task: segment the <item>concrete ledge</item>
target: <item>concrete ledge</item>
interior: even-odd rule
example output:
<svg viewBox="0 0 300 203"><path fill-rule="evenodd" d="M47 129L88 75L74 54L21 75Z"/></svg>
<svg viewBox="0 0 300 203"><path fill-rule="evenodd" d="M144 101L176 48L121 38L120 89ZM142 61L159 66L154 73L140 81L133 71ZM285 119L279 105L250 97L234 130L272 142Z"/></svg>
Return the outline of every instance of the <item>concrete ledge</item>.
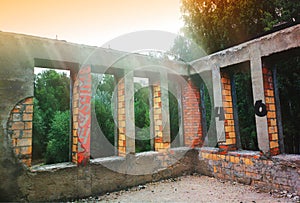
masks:
<svg viewBox="0 0 300 203"><path fill-rule="evenodd" d="M69 162L65 162L67 163L50 164L48 165L36 166L32 166L30 169L31 172L46 172L44 171L50 172L54 172L61 169L76 167L76 164Z"/></svg>

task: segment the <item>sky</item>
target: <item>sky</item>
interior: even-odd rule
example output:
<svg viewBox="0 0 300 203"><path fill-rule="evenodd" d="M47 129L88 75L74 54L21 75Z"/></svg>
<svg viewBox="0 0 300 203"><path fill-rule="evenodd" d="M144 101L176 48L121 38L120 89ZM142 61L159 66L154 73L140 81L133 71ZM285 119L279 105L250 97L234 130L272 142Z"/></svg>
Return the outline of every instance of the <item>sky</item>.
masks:
<svg viewBox="0 0 300 203"><path fill-rule="evenodd" d="M180 29L183 25L180 12L180 0L153 0L149 1L141 0L0 0L0 30L6 32L13 32L55 39L64 40L71 42L95 46L105 46L118 49L117 46L110 42L122 35L139 31L152 30L163 31L175 34L178 34ZM161 39L160 43L166 41Z"/></svg>

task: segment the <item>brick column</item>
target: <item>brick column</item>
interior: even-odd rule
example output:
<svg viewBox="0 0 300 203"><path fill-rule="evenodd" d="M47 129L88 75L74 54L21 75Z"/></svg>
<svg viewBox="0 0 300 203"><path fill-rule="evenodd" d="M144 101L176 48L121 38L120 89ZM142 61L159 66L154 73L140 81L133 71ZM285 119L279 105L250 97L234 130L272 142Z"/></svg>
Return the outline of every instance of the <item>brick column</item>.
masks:
<svg viewBox="0 0 300 203"><path fill-rule="evenodd" d="M189 78L182 88L182 100L183 116L182 114L183 120L184 142L185 146L194 147L200 147L203 145L203 141L202 128L201 121L200 100L200 90L195 86L190 78Z"/></svg>
<svg viewBox="0 0 300 203"><path fill-rule="evenodd" d="M32 97L24 100L18 103L11 112L10 117L8 121L8 125L7 130L8 130L8 134L12 142L12 146L15 154L23 163L29 167L31 166L32 156L32 129L33 107L33 99Z"/></svg>
<svg viewBox="0 0 300 203"><path fill-rule="evenodd" d="M117 91L118 103L118 112L117 110L118 118L118 155L121 156L125 156L126 154L126 137L125 135L126 131L126 127L125 122L126 124L125 105L125 88L124 79L120 79L117 84L117 88L118 92Z"/></svg>
<svg viewBox="0 0 300 203"><path fill-rule="evenodd" d="M73 127L72 150L72 161L80 165L85 165L89 162L90 156L90 144L91 122L91 96L92 92L91 89L92 85L91 72L91 67L88 66L81 68L74 82L72 107L73 117Z"/></svg>
<svg viewBox="0 0 300 203"><path fill-rule="evenodd" d="M163 113L162 103L164 102L168 102L168 100L166 101L163 99L162 94L167 94L168 92L167 90L163 92L161 86L161 82L156 81L158 82L152 83L153 93L153 114L154 120L153 118L154 126L154 134L155 138L154 141L154 145L155 151L163 151L170 148L170 131L169 122L165 123L164 121L163 123L164 116L170 117L168 116L170 115L166 115L169 111ZM165 126L162 125L165 124Z"/></svg>
<svg viewBox="0 0 300 203"><path fill-rule="evenodd" d="M226 140L225 142L220 144L220 148L222 149L222 147L226 151L231 150L235 150L237 149L236 144L236 140L235 125L233 111L232 91L231 90L231 83L229 74L225 73L226 72L221 72L221 76L222 96L223 103L224 117L225 120L224 123L225 136Z"/></svg>
<svg viewBox="0 0 300 203"><path fill-rule="evenodd" d="M278 155L279 153L279 145L278 132L277 123L276 108L273 83L272 71L269 69L265 67L263 67L263 74L264 86L265 102L267 110L267 114L268 132L270 144L270 151L271 155Z"/></svg>
<svg viewBox="0 0 300 203"><path fill-rule="evenodd" d="M134 108L134 90L133 73L128 73L121 77L117 77L118 84L117 85L118 90L117 94L118 98L118 108L117 112L118 122L118 156L124 156L129 153L135 153L135 131Z"/></svg>

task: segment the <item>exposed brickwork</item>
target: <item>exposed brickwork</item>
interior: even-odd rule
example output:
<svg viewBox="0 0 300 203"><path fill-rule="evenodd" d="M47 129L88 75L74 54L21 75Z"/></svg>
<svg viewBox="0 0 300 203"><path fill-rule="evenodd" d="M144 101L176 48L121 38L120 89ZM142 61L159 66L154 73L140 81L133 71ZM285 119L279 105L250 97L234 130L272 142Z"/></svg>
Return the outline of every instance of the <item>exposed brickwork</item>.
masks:
<svg viewBox="0 0 300 203"><path fill-rule="evenodd" d="M221 72L221 77L222 93L223 105L225 121L224 122L224 126L225 132L226 142L221 144L220 147L226 151L227 150L236 150L236 136L234 122L233 107L232 96L230 78L229 74L225 73L226 72Z"/></svg>
<svg viewBox="0 0 300 203"><path fill-rule="evenodd" d="M299 193L300 186L299 161L299 157L294 155L281 155L273 157L269 159L262 158L259 152L242 151L230 152L226 154L221 154L219 149L215 148L201 148L199 155L200 164L196 167L196 171L200 173L216 177L222 179L240 182L241 183L254 185L265 191L270 191L276 189Z"/></svg>
<svg viewBox="0 0 300 203"><path fill-rule="evenodd" d="M91 89L92 85L91 76L91 69L88 65L87 67L81 68L74 82L73 95L73 102L72 100L73 108L73 125L72 148L72 162L76 163L79 165L85 165L89 162L90 154L90 144L91 122Z"/></svg>
<svg viewBox="0 0 300 203"><path fill-rule="evenodd" d="M126 154L126 133L125 135L126 129L126 124L125 105L125 83L124 78L123 78L118 81L118 113L117 111L118 117L118 155L121 156L125 156Z"/></svg>
<svg viewBox="0 0 300 203"><path fill-rule="evenodd" d="M78 74L79 86L79 93L78 108L79 112L78 117L78 129L77 133L78 137L78 146L77 159L78 157L77 163L80 165L85 165L89 162L90 156L90 148L91 126L91 105L92 87L91 68L90 66L86 66L81 68Z"/></svg>
<svg viewBox="0 0 300 203"><path fill-rule="evenodd" d="M272 71L269 69L265 67L263 67L263 74L264 86L265 100L267 111L268 132L270 144L270 151L271 155L278 155L279 153L279 147L278 132L276 116L276 108L273 83Z"/></svg>
<svg viewBox="0 0 300 203"><path fill-rule="evenodd" d="M18 103L11 112L10 117L8 121L8 134L11 140L13 149L15 154L23 163L29 167L31 166L32 152L32 129L33 107L33 98L28 98Z"/></svg>
<svg viewBox="0 0 300 203"><path fill-rule="evenodd" d="M161 91L161 87L159 82L155 82L157 83L153 85L153 102L154 128L155 143L154 145L155 151L165 151L165 150L170 148L170 142L166 142L163 138L163 129L162 110Z"/></svg>
<svg viewBox="0 0 300 203"><path fill-rule="evenodd" d="M72 109L72 114L73 119L72 121L73 125L72 134L72 161L73 163L77 163L78 159L77 153L78 149L78 121L79 109L78 105L79 97L79 79L78 81L76 77L74 78L73 79L74 83L73 88Z"/></svg>
<svg viewBox="0 0 300 203"><path fill-rule="evenodd" d="M199 147L203 145L203 140L202 129L201 120L200 99L200 90L193 84L192 80L188 79L186 84L182 87L182 96L183 116L183 120L184 138L185 146L196 147L194 146L199 146Z"/></svg>

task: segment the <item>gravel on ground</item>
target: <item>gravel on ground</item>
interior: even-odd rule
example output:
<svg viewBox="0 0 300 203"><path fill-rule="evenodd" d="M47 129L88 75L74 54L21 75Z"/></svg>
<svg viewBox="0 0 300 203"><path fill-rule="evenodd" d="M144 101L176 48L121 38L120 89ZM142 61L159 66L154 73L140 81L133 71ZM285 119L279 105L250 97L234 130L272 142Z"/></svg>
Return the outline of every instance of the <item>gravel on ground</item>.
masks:
<svg viewBox="0 0 300 203"><path fill-rule="evenodd" d="M224 181L205 176L195 175L190 175L177 178L172 178L135 187L111 193L105 195L77 200L76 202L150 202L223 202L230 202L244 203L248 202L252 203L265 202L299 202L299 197L291 195L287 197L284 193L263 193L253 187L248 185L244 185L234 182Z"/></svg>

